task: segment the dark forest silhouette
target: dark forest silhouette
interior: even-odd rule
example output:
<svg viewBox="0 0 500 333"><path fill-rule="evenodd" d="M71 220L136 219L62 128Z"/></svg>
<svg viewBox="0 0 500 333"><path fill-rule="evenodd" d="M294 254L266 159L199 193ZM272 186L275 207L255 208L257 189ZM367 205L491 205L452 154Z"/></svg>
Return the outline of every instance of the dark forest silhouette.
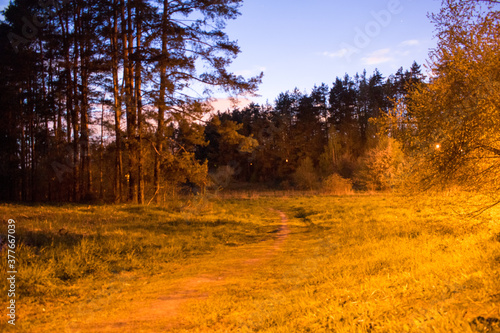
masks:
<svg viewBox="0 0 500 333"><path fill-rule="evenodd" d="M247 79L229 72L227 68L241 50L224 32L226 21L237 17L241 0L169 1L154 3L142 0L74 1L42 2L14 0L5 11L5 21L0 24L0 97L2 122L0 126L0 199L12 201L52 201L75 202L94 200L110 202L158 202L174 193L193 193L226 186L232 181L257 184L270 188L316 189L341 187L365 190L387 190L395 187L403 174L408 173L427 187L453 183L476 190L493 183L479 180L488 171L496 178L496 159L500 150L496 143L496 104L498 73L498 12L494 7L497 1L444 1L441 13L430 16L437 28L438 47L431 52L430 78L425 78L418 63L385 77L378 71L332 78L332 84L315 86L308 92L293 90L279 94L272 105L252 104L244 108L214 113L207 98L221 90L232 94L255 93L263 75ZM497 189L490 186L487 191L496 193Z"/></svg>

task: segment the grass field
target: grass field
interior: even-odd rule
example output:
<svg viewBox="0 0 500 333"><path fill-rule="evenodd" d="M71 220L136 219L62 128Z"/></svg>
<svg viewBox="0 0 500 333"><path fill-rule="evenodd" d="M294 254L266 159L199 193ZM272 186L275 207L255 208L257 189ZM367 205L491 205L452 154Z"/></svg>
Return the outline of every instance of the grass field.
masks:
<svg viewBox="0 0 500 333"><path fill-rule="evenodd" d="M174 202L161 207L117 206L0 206L2 234L6 234L8 218L16 220L18 270L16 327L7 324L4 314L0 331L39 332L78 332L81 325L124 317L141 308L146 309L160 296L175 288L177 281L228 267L247 250L262 244L272 244L280 223L279 210L287 214L290 233L273 257L251 270L244 270L239 274L226 274L224 282L200 287L205 296L185 302L179 310L177 332L500 332L500 212L491 209L477 218L469 219L456 214L456 207L449 198L406 198L387 195L354 195L350 196L295 196L283 198L263 197L218 200L202 198ZM161 320L143 321L142 332L160 332L165 323ZM7 272L6 253L3 249L0 269ZM2 300L7 300L8 284L2 283Z"/></svg>

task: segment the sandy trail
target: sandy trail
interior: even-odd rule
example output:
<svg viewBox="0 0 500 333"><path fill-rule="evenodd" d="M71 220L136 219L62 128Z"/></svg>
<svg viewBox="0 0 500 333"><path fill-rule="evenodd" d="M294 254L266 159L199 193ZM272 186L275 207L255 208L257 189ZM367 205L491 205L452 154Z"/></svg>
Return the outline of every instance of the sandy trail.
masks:
<svg viewBox="0 0 500 333"><path fill-rule="evenodd" d="M277 211L281 219L281 223L273 242L265 242L234 249L238 254L237 259L227 260L219 267L192 277L185 278L176 282L174 286L147 306L142 305L132 306L133 310L120 316L120 320L110 320L98 322L88 322L70 330L70 332L150 332L147 328L149 323L160 322L165 324L161 326L161 331L175 331L176 327L182 327L182 305L189 301L201 300L208 297L212 288L229 283L229 278L247 275L258 270L278 253L286 240L290 232L287 216L283 212ZM159 325L153 326L157 329Z"/></svg>

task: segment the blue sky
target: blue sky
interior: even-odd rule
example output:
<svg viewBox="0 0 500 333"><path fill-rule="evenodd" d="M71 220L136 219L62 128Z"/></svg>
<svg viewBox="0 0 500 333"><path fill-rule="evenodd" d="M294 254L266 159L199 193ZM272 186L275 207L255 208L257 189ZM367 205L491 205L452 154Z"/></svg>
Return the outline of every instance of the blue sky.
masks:
<svg viewBox="0 0 500 333"><path fill-rule="evenodd" d="M247 75L264 71L264 78L259 93L262 97L253 99L263 104L267 99L272 103L278 94L295 87L308 92L316 84L326 83L330 85L337 76L352 75L365 69L370 75L377 67L386 78L400 67L409 68L414 60L421 64L427 63L429 49L435 47L436 41L433 37L434 28L427 17L427 12L438 12L441 0L357 0L349 1L323 0L294 1L278 0L246 0L241 9L242 15L235 21L228 24L227 31L231 38L238 40L242 52L231 67L233 71Z"/></svg>
<svg viewBox="0 0 500 333"><path fill-rule="evenodd" d="M433 35L434 28L427 17L427 12L438 12L441 0L354 0L350 1L328 0L245 0L241 9L242 15L235 20L228 23L226 30L231 39L237 40L242 52L232 65L230 70L248 77L264 71L263 82L258 92L261 97L251 98L254 102L265 103L267 99L271 104L280 92L297 88L308 93L314 85L324 83L331 85L337 76L353 75L366 69L369 75L377 67L386 78L400 67L409 68L414 60L421 64L425 64L429 50L437 45ZM8 0L0 0L0 9L7 5Z"/></svg>

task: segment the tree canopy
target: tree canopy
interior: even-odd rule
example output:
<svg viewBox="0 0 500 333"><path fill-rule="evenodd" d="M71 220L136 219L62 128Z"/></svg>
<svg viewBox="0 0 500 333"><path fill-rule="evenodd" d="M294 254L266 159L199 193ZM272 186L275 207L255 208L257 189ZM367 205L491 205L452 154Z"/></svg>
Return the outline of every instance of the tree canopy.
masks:
<svg viewBox="0 0 500 333"><path fill-rule="evenodd" d="M216 88L235 94L255 92L263 74L247 79L229 72L227 68L240 51L237 44L225 34L225 22L238 17L241 0L217 0L147 1L143 0L69 1L37 1L17 0L11 2L4 12L5 21L1 23L1 65L2 75L0 99L6 103L1 115L10 122L1 132L7 145L2 151L6 158L2 161L4 197L26 200L64 200L77 201L94 196L97 177L101 195L112 192L115 201L144 201L145 183L154 183L153 195L157 198L166 192L165 179L186 179L172 174L199 173L194 166L203 169L205 164L194 159L194 144L201 144L204 139L199 123L210 109L206 100ZM113 188L105 188L103 178L105 169L113 170Z"/></svg>
<svg viewBox="0 0 500 333"><path fill-rule="evenodd" d="M414 135L411 144L412 151L419 161L417 165L421 175L420 180L425 189L453 185L465 190L480 192L489 195L497 201L500 187L500 127L500 12L495 1L462 1L446 0L440 12L431 16L437 27L438 46L431 54L431 62L430 69L432 73L429 83L420 85L410 92L406 106L407 119L411 121Z"/></svg>
<svg viewBox="0 0 500 333"><path fill-rule="evenodd" d="M491 205L500 202L500 119L500 14L498 1L462 0L444 0L441 12L430 15L437 28L438 46L431 52L427 78L417 62L408 69L401 68L387 77L377 70L332 78L331 84L316 85L308 92L295 89L280 93L271 105L252 104L242 109L212 110L208 100L216 89L234 94L254 93L263 75L243 79L227 69L240 50L225 32L225 22L237 17L241 0L210 0L156 1L134 0L54 1L42 2L18 0L11 2L0 25L0 70L0 100L2 104L0 130L0 198L4 200L41 201L77 201L97 199L116 202L158 202L174 193L203 191L208 186L228 185L229 180L245 183L257 183L276 188L327 189L333 194L335 185L346 190L390 190L401 185L417 185L419 189L455 187L489 196Z"/></svg>

